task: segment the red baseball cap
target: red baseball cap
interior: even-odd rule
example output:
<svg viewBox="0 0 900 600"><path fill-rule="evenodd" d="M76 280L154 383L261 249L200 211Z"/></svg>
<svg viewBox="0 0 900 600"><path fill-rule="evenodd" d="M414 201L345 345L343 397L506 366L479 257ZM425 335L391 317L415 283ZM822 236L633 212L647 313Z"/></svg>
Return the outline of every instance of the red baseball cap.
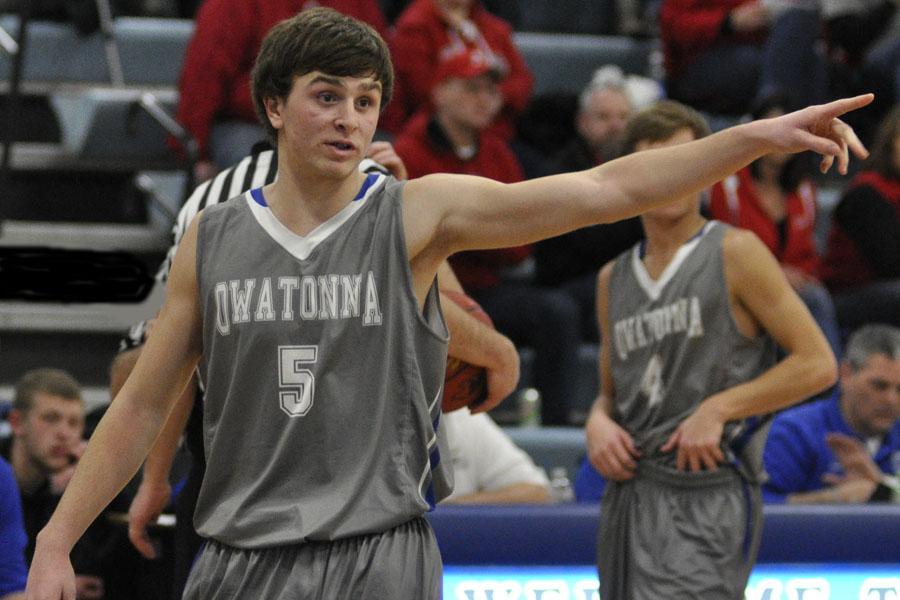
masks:
<svg viewBox="0 0 900 600"><path fill-rule="evenodd" d="M450 78L470 79L487 74L499 82L502 76L501 70L494 61L492 56L487 56L479 50L469 49L452 54L440 61L437 67L433 81L434 86Z"/></svg>

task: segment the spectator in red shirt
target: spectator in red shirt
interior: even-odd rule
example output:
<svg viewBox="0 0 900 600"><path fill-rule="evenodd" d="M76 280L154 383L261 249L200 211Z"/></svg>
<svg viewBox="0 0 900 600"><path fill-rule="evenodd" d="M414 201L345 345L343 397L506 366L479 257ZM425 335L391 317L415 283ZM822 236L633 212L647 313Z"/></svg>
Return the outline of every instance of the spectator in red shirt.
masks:
<svg viewBox="0 0 900 600"><path fill-rule="evenodd" d="M198 181L206 180L219 170L231 166L249 153L254 144L265 139L265 133L258 120L250 93L250 73L263 38L272 26L310 7L319 6L330 7L370 24L385 38L387 33L386 23L376 0L205 0L197 13L194 32L187 49L179 82L178 120L198 142L200 154L196 175Z"/></svg>
<svg viewBox="0 0 900 600"><path fill-rule="evenodd" d="M660 13L660 30L665 57L667 93L671 97L701 110L730 114L746 114L758 102L776 94L790 94L791 104L804 105L824 100L826 89L825 56L815 48L821 28L817 4L812 0L800 0L790 3L780 0L663 0Z"/></svg>
<svg viewBox="0 0 900 600"><path fill-rule="evenodd" d="M882 322L900 326L900 104L888 114L879 127L870 156L863 169L850 183L833 213L830 235L824 260L823 277L834 295L839 321L843 326L852 329L866 323Z"/></svg>
<svg viewBox="0 0 900 600"><path fill-rule="evenodd" d="M397 19L392 40L393 58L397 81L404 94L396 98L398 112L410 116L423 109L429 110L434 73L441 60L467 50L478 50L502 76L499 88L501 96L501 108L491 130L508 142L514 134L514 120L525 108L530 98L533 86L533 78L513 41L512 29L508 23L490 13L476 0L414 0Z"/></svg>
<svg viewBox="0 0 900 600"><path fill-rule="evenodd" d="M771 154L759 159L749 166L713 186L710 196L709 211L713 218L753 231L766 245L780 263L785 276L809 309L828 340L836 356L840 357L841 337L833 301L828 291L819 280L820 260L815 244L816 200L815 186L808 175L808 157L803 155ZM768 118L784 115L783 103L774 100L767 106L761 108L755 118Z"/></svg>
<svg viewBox="0 0 900 600"><path fill-rule="evenodd" d="M535 385L543 395L542 423L554 425L568 424L569 416L568 400L573 396L575 357L579 340L579 317L577 307L568 295L553 289L545 289L532 284L527 276L510 274L526 265L531 253L530 245L511 248L464 252L451 257L450 261L462 286L489 314L498 330L509 337L518 345L532 347L535 352ZM454 173L481 176L507 183L523 180L522 171L509 145L487 129L502 104L499 88L501 75L489 58L476 49L449 56L436 67L432 92L434 113L420 113L410 120L395 142L396 151L406 165L410 178L436 173Z"/></svg>

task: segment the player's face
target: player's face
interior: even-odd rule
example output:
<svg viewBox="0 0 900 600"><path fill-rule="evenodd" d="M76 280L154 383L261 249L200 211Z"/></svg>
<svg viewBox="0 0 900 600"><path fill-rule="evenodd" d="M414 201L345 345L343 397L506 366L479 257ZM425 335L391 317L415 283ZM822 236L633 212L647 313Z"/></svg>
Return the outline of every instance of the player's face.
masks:
<svg viewBox="0 0 900 600"><path fill-rule="evenodd" d="M14 435L24 446L29 459L48 475L57 472L71 465L71 453L80 440L84 429L84 408L81 401L37 392L34 397L31 409L23 416L20 424L15 428Z"/></svg>
<svg viewBox="0 0 900 600"><path fill-rule="evenodd" d="M676 221L690 214L699 213L700 195L695 194L644 213L643 217L663 221ZM684 128L675 133L672 137L665 140L655 142L643 141L637 143L635 147L636 151L658 148L671 147L687 143L696 139L692 130Z"/></svg>
<svg viewBox="0 0 900 600"><path fill-rule="evenodd" d="M579 113L576 124L579 133L590 145L594 150L603 154L609 154L611 148L619 142L631 113L631 103L622 91L611 89L604 89L596 92L591 95L586 107Z"/></svg>
<svg viewBox="0 0 900 600"><path fill-rule="evenodd" d="M854 372L847 364L842 366L841 388L846 400L842 404L849 423L864 435L871 436L884 434L891 429L900 417L900 359L891 359L881 354L873 354L864 366Z"/></svg>
<svg viewBox="0 0 900 600"><path fill-rule="evenodd" d="M502 105L502 97L497 83L489 74L467 79L457 78L451 78L440 84L435 91L435 101L437 110L447 120L457 126L473 131L481 131L493 122Z"/></svg>
<svg viewBox="0 0 900 600"><path fill-rule="evenodd" d="M355 172L359 162L363 159L377 127L381 97L381 85L372 77L338 77L318 72L313 72L295 78L293 86L287 98L267 99L267 110L271 123L278 132L278 149L288 157L292 164L310 165L318 171L344 178Z"/></svg>

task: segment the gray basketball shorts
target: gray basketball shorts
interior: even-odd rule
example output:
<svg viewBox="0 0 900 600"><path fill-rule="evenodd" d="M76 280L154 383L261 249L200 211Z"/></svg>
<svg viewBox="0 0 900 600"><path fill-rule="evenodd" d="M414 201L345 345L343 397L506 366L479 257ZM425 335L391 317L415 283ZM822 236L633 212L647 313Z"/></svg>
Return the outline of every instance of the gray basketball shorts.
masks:
<svg viewBox="0 0 900 600"><path fill-rule="evenodd" d="M682 473L642 462L634 479L620 483L610 482L602 499L597 551L601 598L605 600L742 600L749 576L758 551L762 521L760 492L758 486L747 484L733 468L721 467L716 472Z"/></svg>
<svg viewBox="0 0 900 600"><path fill-rule="evenodd" d="M426 519L419 517L385 532L358 536L331 541L319 541L258 549L240 549L210 540L206 542L193 567L183 595L184 600L344 600L440 599L442 590L442 562L433 532Z"/></svg>

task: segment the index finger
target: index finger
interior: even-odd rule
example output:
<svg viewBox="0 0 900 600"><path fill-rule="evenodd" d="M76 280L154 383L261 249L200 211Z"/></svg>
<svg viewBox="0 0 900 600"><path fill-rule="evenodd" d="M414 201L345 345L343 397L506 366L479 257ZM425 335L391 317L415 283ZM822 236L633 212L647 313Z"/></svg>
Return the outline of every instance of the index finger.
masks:
<svg viewBox="0 0 900 600"><path fill-rule="evenodd" d="M822 112L828 117L835 118L852 111L863 107L871 103L874 99L874 94L868 93L849 98L845 98L837 100L821 105Z"/></svg>

